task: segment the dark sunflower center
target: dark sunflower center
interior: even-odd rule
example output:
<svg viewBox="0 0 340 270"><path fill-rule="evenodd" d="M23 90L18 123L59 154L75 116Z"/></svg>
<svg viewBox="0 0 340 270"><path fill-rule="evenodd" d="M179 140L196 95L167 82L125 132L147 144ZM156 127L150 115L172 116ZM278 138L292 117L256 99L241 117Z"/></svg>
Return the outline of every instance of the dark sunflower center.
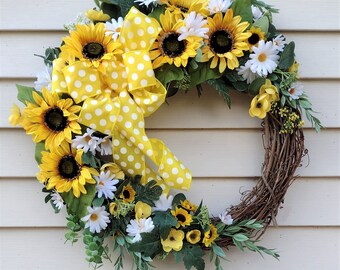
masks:
<svg viewBox="0 0 340 270"><path fill-rule="evenodd" d="M179 214L176 216L178 221L183 222L187 221L186 220L186 218L183 214Z"/></svg>
<svg viewBox="0 0 340 270"><path fill-rule="evenodd" d="M130 192L128 190L124 190L123 193L124 198L129 199L130 197Z"/></svg>
<svg viewBox="0 0 340 270"><path fill-rule="evenodd" d="M99 59L105 54L105 50L102 44L95 42L90 42L84 46L82 52L85 58L91 59L92 60Z"/></svg>
<svg viewBox="0 0 340 270"><path fill-rule="evenodd" d="M249 44L254 45L256 45L260 40L260 38L258 34L254 33L248 38L248 40Z"/></svg>
<svg viewBox="0 0 340 270"><path fill-rule="evenodd" d="M191 241L192 240L195 240L197 237L196 233L192 233L190 236Z"/></svg>
<svg viewBox="0 0 340 270"><path fill-rule="evenodd" d="M230 35L227 31L223 30L218 30L211 35L210 40L210 46L215 53L217 53L222 54L230 51L233 45L233 41Z"/></svg>
<svg viewBox="0 0 340 270"><path fill-rule="evenodd" d="M80 166L72 155L68 155L66 156L65 156L60 160L58 168L59 172L60 175L64 178L70 180L72 180L78 176L79 176L81 168L81 166Z"/></svg>
<svg viewBox="0 0 340 270"><path fill-rule="evenodd" d="M67 127L68 123L68 121L67 117L65 117L62 110L58 107L55 107L50 109L45 113L44 118L44 122L48 128L54 131L59 132L63 130Z"/></svg>
<svg viewBox="0 0 340 270"><path fill-rule="evenodd" d="M173 58L180 56L185 50L186 46L186 44L184 40L180 41L178 40L179 34L177 33L169 33L163 40L162 45L162 49L163 51L168 57Z"/></svg>
<svg viewBox="0 0 340 270"><path fill-rule="evenodd" d="M180 9L183 13L187 13L189 9L185 7L178 5L175 6Z"/></svg>

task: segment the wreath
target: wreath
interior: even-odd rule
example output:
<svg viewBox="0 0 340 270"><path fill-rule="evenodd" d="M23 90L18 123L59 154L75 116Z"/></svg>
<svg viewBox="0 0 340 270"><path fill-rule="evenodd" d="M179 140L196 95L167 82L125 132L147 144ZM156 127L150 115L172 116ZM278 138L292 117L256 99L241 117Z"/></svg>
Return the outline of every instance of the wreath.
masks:
<svg viewBox="0 0 340 270"><path fill-rule="evenodd" d="M132 256L137 269L149 269L155 257L163 259L172 253L177 261L183 261L186 268L205 269L203 257L206 250L210 250L210 257L217 269L221 269L220 260L226 257L225 250L231 246L279 257L276 251L258 245L258 239L275 217L305 153L302 112L318 132L322 126L313 114L312 106L298 79L298 64L295 59L294 42L288 43L272 24L272 13L279 12L271 6L257 0L114 0L95 0L97 7L79 16L65 27L69 32L59 48L48 48L43 57L47 69L39 74L34 87L18 85L18 100L24 104L23 109L14 104L9 122L21 126L36 144L35 158L40 170L37 177L46 195L45 202L50 202L57 214L65 205L67 212L67 226L66 239L74 244L82 233L88 262L96 269L107 259L112 261L116 269L123 269L124 250ZM189 190L191 182L191 172L160 139L147 137L144 118L155 112L164 102L167 97L195 88L201 95L204 83L212 85L230 107L229 91L234 89L252 97L249 112L250 116L262 119L263 141L265 153L261 176L252 190L243 193L240 204L229 207L217 217L211 217L207 208L202 202L196 206L182 193L174 193L171 189ZM116 255L113 262L109 253L110 246Z"/></svg>

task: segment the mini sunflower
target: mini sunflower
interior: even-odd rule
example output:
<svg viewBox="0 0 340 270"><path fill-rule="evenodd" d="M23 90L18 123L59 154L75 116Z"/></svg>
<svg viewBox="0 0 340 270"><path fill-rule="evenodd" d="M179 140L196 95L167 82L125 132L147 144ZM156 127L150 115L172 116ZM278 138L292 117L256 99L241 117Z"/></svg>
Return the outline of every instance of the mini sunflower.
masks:
<svg viewBox="0 0 340 270"><path fill-rule="evenodd" d="M197 206L189 201L190 200L183 200L185 201L181 201L181 207L182 207L188 211L191 212L189 211L193 211L193 212L197 210Z"/></svg>
<svg viewBox="0 0 340 270"><path fill-rule="evenodd" d="M194 244L198 243L201 239L201 231L200 231L196 229L194 230L192 230L186 233L186 239L189 243Z"/></svg>
<svg viewBox="0 0 340 270"><path fill-rule="evenodd" d="M249 33L252 35L247 39L246 38L246 42L248 45L249 51L252 52L252 48L253 46L257 46L260 40L265 40L265 33L262 32L261 29L256 27L252 26L248 32Z"/></svg>
<svg viewBox="0 0 340 270"><path fill-rule="evenodd" d="M205 246L207 247L211 247L212 243L217 239L218 235L216 227L212 224L210 224L210 229L204 233L204 237L202 241Z"/></svg>
<svg viewBox="0 0 340 270"><path fill-rule="evenodd" d="M81 193L86 194L87 192L85 188L86 183L93 184L97 182L93 179L93 175L98 175L98 172L93 168L85 166L82 161L83 150L72 149L69 143L63 142L60 146L54 149L50 152L42 151L42 163L39 165L40 171L37 177L39 181L45 183L48 190L55 188L58 193L68 192L72 189L74 196L79 198Z"/></svg>
<svg viewBox="0 0 340 270"><path fill-rule="evenodd" d="M180 226L184 227L190 225L190 224L192 221L192 217L185 209L176 207L176 209L171 211L171 214L176 218L178 222L176 228L179 228Z"/></svg>
<svg viewBox="0 0 340 270"><path fill-rule="evenodd" d="M161 66L166 63L171 65L173 64L177 67L183 66L186 67L190 57L195 57L197 53L198 48L201 46L200 41L203 39L199 37L196 38L192 36L188 39L179 40L179 37L181 34L179 30L183 25L183 21L177 21L180 19L177 15L173 14L167 9L165 13L160 15L160 19L162 30L153 44L150 51L150 56L153 61L153 68L155 69Z"/></svg>
<svg viewBox="0 0 340 270"><path fill-rule="evenodd" d="M219 70L221 74L227 68L232 70L239 67L239 63L238 58L244 55L243 51L247 51L248 47L246 40L250 37L251 33L244 32L250 24L247 22L241 22L241 17L237 16L233 17L233 10L229 8L224 17L221 12L216 13L213 18L208 17L208 29L209 27L208 37L205 41L206 45L202 50L203 55L201 61L206 62L212 59L210 66L212 68L216 68L219 64Z"/></svg>
<svg viewBox="0 0 340 270"><path fill-rule="evenodd" d="M102 23L98 23L95 25L92 23L88 25L76 25L76 29L74 31L70 31L70 36L63 38L65 44L61 46L61 50L60 57L66 62L71 64L75 61L78 60L86 62L88 66L93 66L103 73L105 71L104 66L102 63L103 60L109 60L116 53L120 52L120 50L117 50L120 44L114 41L111 35L106 35L105 29L105 25Z"/></svg>
<svg viewBox="0 0 340 270"><path fill-rule="evenodd" d="M27 102L27 107L23 109L23 117L22 125L28 135L29 134L33 136L33 141L37 143L38 142L45 141L45 148L50 149L59 145L64 141L71 142L72 137L72 133L81 134L81 128L77 121L78 117L76 114L80 111L81 107L74 105L72 99L60 99L56 93L51 93L45 88L43 88L41 97L37 92L33 92L33 97L36 104Z"/></svg>
<svg viewBox="0 0 340 270"><path fill-rule="evenodd" d="M109 205L109 210L110 214L116 217L120 216L119 215L118 213L119 211L119 205L115 202L111 202Z"/></svg>
<svg viewBox="0 0 340 270"><path fill-rule="evenodd" d="M176 14L182 14L189 13L193 11L200 14L206 15L210 14L207 8L208 2L209 1L201 0L161 0L162 3L167 5L167 9L172 12Z"/></svg>
<svg viewBox="0 0 340 270"><path fill-rule="evenodd" d="M129 184L125 186L124 187L122 191L119 196L123 201L125 203L132 203L134 201L136 192L130 184Z"/></svg>

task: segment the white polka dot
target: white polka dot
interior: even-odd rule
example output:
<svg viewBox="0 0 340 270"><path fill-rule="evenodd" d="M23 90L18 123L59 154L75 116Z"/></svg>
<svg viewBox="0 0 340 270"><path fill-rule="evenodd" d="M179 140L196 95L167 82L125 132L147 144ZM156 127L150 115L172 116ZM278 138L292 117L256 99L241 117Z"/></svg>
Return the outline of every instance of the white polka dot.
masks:
<svg viewBox="0 0 340 270"><path fill-rule="evenodd" d="M170 158L168 158L167 161L168 164L171 165L173 164L173 160Z"/></svg>
<svg viewBox="0 0 340 270"><path fill-rule="evenodd" d="M107 104L105 107L105 110L109 112L112 110L112 105L111 104Z"/></svg>
<svg viewBox="0 0 340 270"><path fill-rule="evenodd" d="M182 177L178 177L176 181L178 184L182 184L184 181Z"/></svg>
<svg viewBox="0 0 340 270"><path fill-rule="evenodd" d="M136 17L134 20L135 24L140 24L141 22L141 18L140 17Z"/></svg>
<svg viewBox="0 0 340 270"><path fill-rule="evenodd" d="M133 155L129 155L128 158L129 163L130 162L134 161L134 156Z"/></svg>
<svg viewBox="0 0 340 270"><path fill-rule="evenodd" d="M131 77L133 81L134 80L137 80L138 78L138 74L137 73L133 73Z"/></svg>
<svg viewBox="0 0 340 270"><path fill-rule="evenodd" d="M128 32L128 38L131 39L134 37L134 33L132 32Z"/></svg>
<svg viewBox="0 0 340 270"><path fill-rule="evenodd" d="M134 143L136 140L134 137L130 137L130 141Z"/></svg>
<svg viewBox="0 0 340 270"><path fill-rule="evenodd" d="M125 39L122 35L120 38L120 41L123 43L125 43L126 40ZM127 21L126 22L127 24Z"/></svg>
<svg viewBox="0 0 340 270"><path fill-rule="evenodd" d="M70 83L71 82L71 78L68 76L67 75L65 79L67 83Z"/></svg>
<svg viewBox="0 0 340 270"><path fill-rule="evenodd" d="M125 71L123 71L121 75L123 78L127 78L127 72Z"/></svg>
<svg viewBox="0 0 340 270"><path fill-rule="evenodd" d="M141 102L140 98L135 98L135 102L138 104L142 103Z"/></svg>
<svg viewBox="0 0 340 270"><path fill-rule="evenodd" d="M151 77L154 76L154 71L150 69L150 70L147 71L147 76Z"/></svg>
<svg viewBox="0 0 340 270"><path fill-rule="evenodd" d="M118 122L122 122L123 118L120 114L118 117Z"/></svg>
<svg viewBox="0 0 340 270"><path fill-rule="evenodd" d="M178 169L177 168L173 168L172 171L173 174L176 175L178 174Z"/></svg>
<svg viewBox="0 0 340 270"><path fill-rule="evenodd" d="M52 81L57 81L58 79L58 75L54 74L52 77Z"/></svg>
<svg viewBox="0 0 340 270"><path fill-rule="evenodd" d="M123 167L126 167L127 166L126 162L122 162L119 164Z"/></svg>
<svg viewBox="0 0 340 270"><path fill-rule="evenodd" d="M69 72L74 72L75 71L75 67L74 66L70 66L68 69Z"/></svg>
<svg viewBox="0 0 340 270"><path fill-rule="evenodd" d="M120 104L117 102L115 102L114 105L116 108L120 108Z"/></svg>
<svg viewBox="0 0 340 270"><path fill-rule="evenodd" d="M136 113L132 113L131 117L132 117L133 120L136 120L138 117Z"/></svg>
<svg viewBox="0 0 340 270"><path fill-rule="evenodd" d="M143 150L144 149L144 145L140 143L139 142L138 147L139 149Z"/></svg>
<svg viewBox="0 0 340 270"><path fill-rule="evenodd" d="M92 118L92 114L88 113L86 113L84 117L85 117L86 120L91 120Z"/></svg>
<svg viewBox="0 0 340 270"><path fill-rule="evenodd" d="M101 92L101 89L98 89L96 92L96 94L101 94L102 90Z"/></svg>
<svg viewBox="0 0 340 270"><path fill-rule="evenodd" d="M143 36L144 34L144 30L142 29L138 29L137 32L138 36Z"/></svg>
<svg viewBox="0 0 340 270"><path fill-rule="evenodd" d="M137 129L134 129L134 133L135 135L139 135L140 133L141 132Z"/></svg>
<svg viewBox="0 0 340 270"><path fill-rule="evenodd" d="M98 101L96 100L91 100L91 104L93 105L97 105Z"/></svg>
<svg viewBox="0 0 340 270"><path fill-rule="evenodd" d="M129 110L130 110L128 106L123 106L122 110L124 110L122 111L126 113L129 112Z"/></svg>
<svg viewBox="0 0 340 270"><path fill-rule="evenodd" d="M120 143L119 140L115 139L113 141L113 145L115 146L119 146Z"/></svg>
<svg viewBox="0 0 340 270"><path fill-rule="evenodd" d="M124 129L123 131L122 129L121 134L126 137L127 135L127 133ZM124 138L124 137L123 136L123 138Z"/></svg>
<svg viewBox="0 0 340 270"><path fill-rule="evenodd" d="M122 92L121 91L120 96L124 98L125 96L126 98L127 94L124 90L124 92Z"/></svg>
<svg viewBox="0 0 340 270"><path fill-rule="evenodd" d="M148 137L146 136L142 136L142 140L144 141L148 141Z"/></svg>
<svg viewBox="0 0 340 270"><path fill-rule="evenodd" d="M109 130L105 130L104 133L108 135L111 135L111 131Z"/></svg>
<svg viewBox="0 0 340 270"><path fill-rule="evenodd" d="M151 98L153 102L154 100L154 102L158 100L158 96L156 95L152 95Z"/></svg>
<svg viewBox="0 0 340 270"><path fill-rule="evenodd" d="M141 168L141 164L140 163L136 163L135 166L136 169L140 169Z"/></svg>
<svg viewBox="0 0 340 270"><path fill-rule="evenodd" d="M186 178L188 179L192 178L191 177L190 173L186 173Z"/></svg>
<svg viewBox="0 0 340 270"><path fill-rule="evenodd" d="M180 166L182 170L183 169L184 171L185 167L181 162Z"/></svg>
<svg viewBox="0 0 340 270"><path fill-rule="evenodd" d="M127 153L127 149L124 147L123 146L120 150L120 151L122 154L126 154Z"/></svg>
<svg viewBox="0 0 340 270"><path fill-rule="evenodd" d="M144 128L144 122L142 121L141 120L138 124L139 128L142 128L140 129Z"/></svg>
<svg viewBox="0 0 340 270"><path fill-rule="evenodd" d="M95 111L95 114L98 116L102 115L103 111L101 109L97 108Z"/></svg>
<svg viewBox="0 0 340 270"><path fill-rule="evenodd" d="M128 63L130 64L134 64L135 60L135 58L131 56L131 57L128 58Z"/></svg>
<svg viewBox="0 0 340 270"><path fill-rule="evenodd" d="M128 173L132 175L133 173L134 175L134 170L132 169L128 169Z"/></svg>
<svg viewBox="0 0 340 270"><path fill-rule="evenodd" d="M114 154L113 156L115 160L119 160L120 158L121 157L117 154Z"/></svg>
<svg viewBox="0 0 340 270"><path fill-rule="evenodd" d="M78 97L78 93L76 91L72 91L71 93L71 97L74 98L74 99Z"/></svg>
<svg viewBox="0 0 340 270"><path fill-rule="evenodd" d="M132 10L131 8L131 12L135 14L139 14L138 13L137 9L133 8Z"/></svg>
<svg viewBox="0 0 340 270"><path fill-rule="evenodd" d="M90 81L95 82L96 80L97 79L95 75L91 74L89 77Z"/></svg>
<svg viewBox="0 0 340 270"><path fill-rule="evenodd" d="M149 82L145 79L141 80L141 85L142 87L146 87L148 83Z"/></svg>
<svg viewBox="0 0 340 270"><path fill-rule="evenodd" d="M144 65L143 63L139 63L137 66L138 71L139 70L143 70L145 66Z"/></svg>
<svg viewBox="0 0 340 270"><path fill-rule="evenodd" d="M137 155L140 154L141 151L137 148L135 148L134 151Z"/></svg>
<svg viewBox="0 0 340 270"><path fill-rule="evenodd" d="M146 109L150 112L153 112L155 110L154 107L151 106Z"/></svg>
<svg viewBox="0 0 340 270"><path fill-rule="evenodd" d="M125 123L125 127L127 128L131 128L132 127L132 123L128 121L128 122Z"/></svg>
<svg viewBox="0 0 340 270"><path fill-rule="evenodd" d="M140 43L140 46L143 48L147 47L146 46L146 42L142 40Z"/></svg>
<svg viewBox="0 0 340 270"><path fill-rule="evenodd" d="M134 50L137 49L138 46L136 42L132 42L130 46L132 47L130 48Z"/></svg>
<svg viewBox="0 0 340 270"><path fill-rule="evenodd" d="M92 123L91 125L90 123L90 128L95 129L96 129L97 125L96 127L96 124Z"/></svg>
<svg viewBox="0 0 340 270"><path fill-rule="evenodd" d="M153 155L153 151L150 149L149 150L148 149L146 153L148 156L152 156Z"/></svg>
<svg viewBox="0 0 340 270"><path fill-rule="evenodd" d="M144 104L148 105L149 103L150 105L150 99L144 99Z"/></svg>
<svg viewBox="0 0 340 270"><path fill-rule="evenodd" d="M90 85L86 85L85 90L88 92L92 92L93 91L93 87Z"/></svg>
<svg viewBox="0 0 340 270"><path fill-rule="evenodd" d="M127 145L130 147L133 145L130 141L127 141Z"/></svg>
<svg viewBox="0 0 340 270"><path fill-rule="evenodd" d="M169 186L174 186L174 183L170 181L168 181L167 184Z"/></svg>
<svg viewBox="0 0 340 270"><path fill-rule="evenodd" d="M113 90L117 90L118 88L118 84L117 83L113 83L112 82L111 87Z"/></svg>
<svg viewBox="0 0 340 270"><path fill-rule="evenodd" d="M147 17L145 18L145 22L150 23L151 23L151 19Z"/></svg>
<svg viewBox="0 0 340 270"><path fill-rule="evenodd" d="M61 83L60 81L60 85L62 88L66 88L67 86L67 85L63 80Z"/></svg>
<svg viewBox="0 0 340 270"><path fill-rule="evenodd" d="M111 115L109 119L110 119L111 122L116 122L117 118L115 115Z"/></svg>
<svg viewBox="0 0 340 270"><path fill-rule="evenodd" d="M111 76L113 79L117 79L118 77L118 73L116 72L112 72Z"/></svg>
<svg viewBox="0 0 340 270"><path fill-rule="evenodd" d="M82 85L81 81L78 80L74 82L74 86L77 88L80 88Z"/></svg>
<svg viewBox="0 0 340 270"><path fill-rule="evenodd" d="M85 70L80 70L79 69L78 74L80 77L84 77L86 74Z"/></svg>
<svg viewBox="0 0 340 270"><path fill-rule="evenodd" d="M105 119L101 119L100 122L101 127L102 126L106 126L107 122Z"/></svg>
<svg viewBox="0 0 340 270"><path fill-rule="evenodd" d="M150 61L150 59L149 55L145 54L143 57L145 61Z"/></svg>
<svg viewBox="0 0 340 270"><path fill-rule="evenodd" d="M169 174L166 172L165 171L162 175L162 177L166 179L169 178Z"/></svg>

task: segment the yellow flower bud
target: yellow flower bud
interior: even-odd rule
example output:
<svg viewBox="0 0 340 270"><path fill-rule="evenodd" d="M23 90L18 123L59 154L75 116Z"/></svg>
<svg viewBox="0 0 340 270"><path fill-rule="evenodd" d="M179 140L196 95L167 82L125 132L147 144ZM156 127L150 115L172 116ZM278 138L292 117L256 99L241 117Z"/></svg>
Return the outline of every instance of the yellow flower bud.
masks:
<svg viewBox="0 0 340 270"><path fill-rule="evenodd" d="M151 214L152 210L151 206L147 204L140 201L138 201L135 206L135 217L137 220L143 218L148 218Z"/></svg>
<svg viewBox="0 0 340 270"><path fill-rule="evenodd" d="M98 11L94 9L90 9L85 13L86 17L92 21L97 22L104 22L109 20L110 18L110 16L106 14L104 14L102 10Z"/></svg>
<svg viewBox="0 0 340 270"><path fill-rule="evenodd" d="M278 90L274 85L272 85L271 81L268 79L267 78L265 84L261 86L260 90L259 95L265 94L265 93L269 95L270 97L270 102L274 101L278 101L280 100Z"/></svg>
<svg viewBox="0 0 340 270"><path fill-rule="evenodd" d="M107 163L103 165L100 170L106 172L108 170L109 170L111 174L115 175L115 178L123 180L125 177L124 173L118 165L114 163Z"/></svg>

